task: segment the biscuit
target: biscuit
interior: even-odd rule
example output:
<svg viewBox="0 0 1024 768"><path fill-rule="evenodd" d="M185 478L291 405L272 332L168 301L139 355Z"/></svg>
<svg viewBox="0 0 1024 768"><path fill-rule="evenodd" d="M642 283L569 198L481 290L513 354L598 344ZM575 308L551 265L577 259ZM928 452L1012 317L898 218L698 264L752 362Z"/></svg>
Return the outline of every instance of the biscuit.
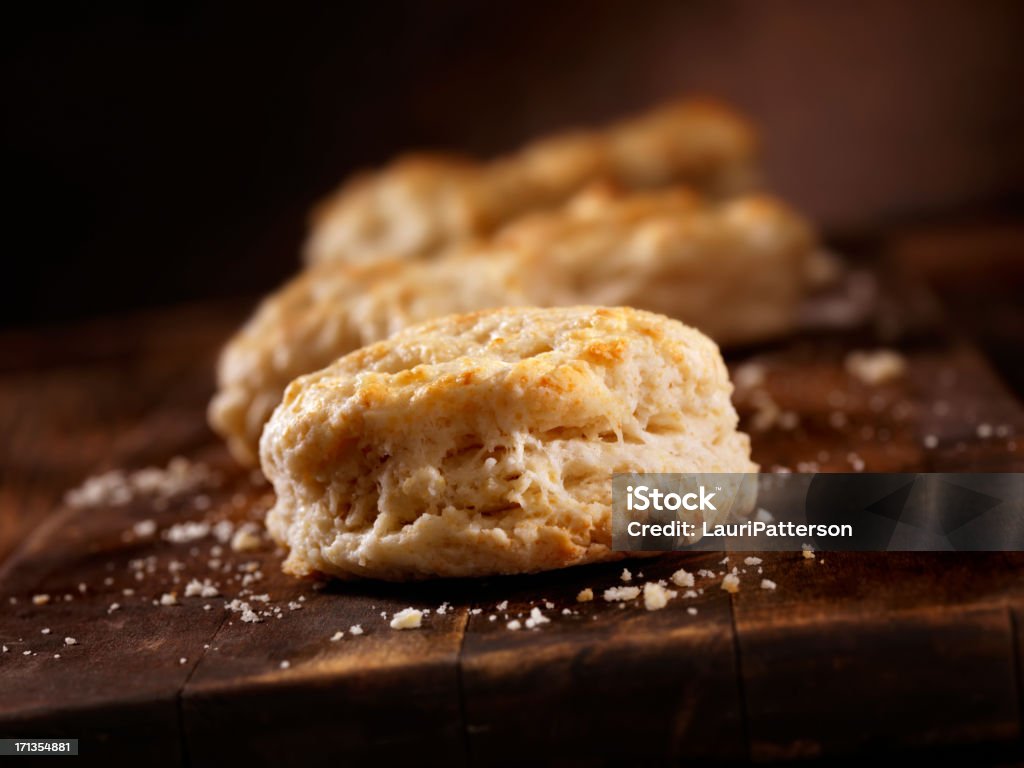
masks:
<svg viewBox="0 0 1024 768"><path fill-rule="evenodd" d="M292 382L261 438L261 464L278 497L266 520L271 535L289 551L284 570L296 575L320 574L399 580L531 572L624 557L611 549L611 474L618 472L754 472L748 437L738 431L728 374L715 343L697 331L663 316L627 308L506 308L431 320L345 356L327 368Z"/></svg>
<svg viewBox="0 0 1024 768"><path fill-rule="evenodd" d="M721 344L743 343L771 337L793 328L801 300L809 288L808 267L814 255L814 237L802 218L780 202L759 195L712 204L693 194L677 190L621 195L601 188L582 194L562 209L526 217L486 242L432 261L361 264L326 263L314 265L262 304L254 316L225 348L218 369L219 389L208 410L212 427L227 438L233 454L243 463L254 464L260 432L289 381L411 324L443 315L495 307L522 305L559 306L590 304L633 306L673 316L699 328Z"/></svg>
<svg viewBox="0 0 1024 768"><path fill-rule="evenodd" d="M730 194L750 188L754 178L755 137L747 121L726 108L706 101L677 102L597 131L561 134L529 144L519 152L484 163L447 155L413 154L400 158L382 170L356 176L316 208L305 254L308 263L329 260L361 262L387 258L432 258L465 241L486 237L504 224L525 213L559 205L591 183L604 179L628 189L643 189L683 182L710 194Z"/></svg>

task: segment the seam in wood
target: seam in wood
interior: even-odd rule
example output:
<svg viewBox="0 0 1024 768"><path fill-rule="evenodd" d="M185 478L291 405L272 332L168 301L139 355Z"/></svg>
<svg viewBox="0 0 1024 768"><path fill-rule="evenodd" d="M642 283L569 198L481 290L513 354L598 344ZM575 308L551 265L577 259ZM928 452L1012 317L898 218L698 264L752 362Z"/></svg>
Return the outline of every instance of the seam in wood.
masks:
<svg viewBox="0 0 1024 768"><path fill-rule="evenodd" d="M184 694L190 682L198 667L213 645L228 619L226 612L216 627L209 637L209 641L199 654L195 662L190 668L175 696L178 725L178 733L182 764L187 768L192 762L190 758L184 709Z"/></svg>
<svg viewBox="0 0 1024 768"><path fill-rule="evenodd" d="M1020 634L1021 629L1014 610L1012 606L1007 606L1006 610L1009 618L1011 641L1011 661L1013 670L1014 686L1016 695L1015 702L1017 707L1018 731L1018 739L1024 737L1024 672L1021 660L1022 640Z"/></svg>
<svg viewBox="0 0 1024 768"><path fill-rule="evenodd" d="M468 633L468 626L471 615L469 611L476 605L474 600L466 609L465 615L460 630L459 646L456 655L456 682L464 750L466 766L472 766L472 758L469 734L469 729L463 671L463 656L465 644Z"/></svg>
<svg viewBox="0 0 1024 768"><path fill-rule="evenodd" d="M749 717L743 671L739 634L736 618L735 597L730 594L729 599L730 627L731 625L738 700L741 735L745 749L746 759L753 760L752 745L750 734Z"/></svg>

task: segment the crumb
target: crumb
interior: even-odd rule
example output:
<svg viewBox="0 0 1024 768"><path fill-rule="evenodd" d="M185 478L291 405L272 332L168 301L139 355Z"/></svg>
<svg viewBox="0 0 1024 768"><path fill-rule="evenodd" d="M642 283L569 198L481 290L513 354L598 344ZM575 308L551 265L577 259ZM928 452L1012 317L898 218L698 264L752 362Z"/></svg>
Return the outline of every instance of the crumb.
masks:
<svg viewBox="0 0 1024 768"><path fill-rule="evenodd" d="M32 600L33 604L38 606L45 605L49 603L51 598L49 594L38 594L33 596Z"/></svg>
<svg viewBox="0 0 1024 768"><path fill-rule="evenodd" d="M694 575L684 569L679 569L672 574L671 581L678 586L683 587L693 587L695 583Z"/></svg>
<svg viewBox="0 0 1024 768"><path fill-rule="evenodd" d="M186 664L187 662L187 658L185 657L181 657L179 660L179 664L182 665Z"/></svg>
<svg viewBox="0 0 1024 768"><path fill-rule="evenodd" d="M340 640L344 637L344 631L338 631L333 634L330 639L332 642L336 642Z"/></svg>
<svg viewBox="0 0 1024 768"><path fill-rule="evenodd" d="M992 437L993 433L993 426L987 423L980 423L977 427L976 432L977 436L982 439L986 439Z"/></svg>
<svg viewBox="0 0 1024 768"><path fill-rule="evenodd" d="M517 620L512 620L507 623L507 629L514 631L521 629L521 623Z"/></svg>
<svg viewBox="0 0 1024 768"><path fill-rule="evenodd" d="M726 591L732 594L738 593L740 589L740 580L737 575L730 573L723 578L720 586L722 590Z"/></svg>
<svg viewBox="0 0 1024 768"><path fill-rule="evenodd" d="M766 578L762 580L760 585L762 589L775 590L777 586L776 582Z"/></svg>
<svg viewBox="0 0 1024 768"><path fill-rule="evenodd" d="M759 565L764 561L760 558L755 556L749 556L744 559L744 564L750 566L754 566Z"/></svg>
<svg viewBox="0 0 1024 768"><path fill-rule="evenodd" d="M77 644L79 642L73 637L65 637L64 641L66 646L72 646Z"/></svg>
<svg viewBox="0 0 1024 768"><path fill-rule="evenodd" d="M145 538L153 536L156 532L157 526L156 521L149 519L135 523L132 528L135 535L140 538Z"/></svg>
<svg viewBox="0 0 1024 768"><path fill-rule="evenodd" d="M594 597L593 590L589 588L585 588L578 593L576 598L577 602L587 602L592 601Z"/></svg>
<svg viewBox="0 0 1024 768"><path fill-rule="evenodd" d="M57 653L52 657L55 659L59 659L61 658L61 654Z"/></svg>
<svg viewBox="0 0 1024 768"><path fill-rule="evenodd" d="M924 437L923 442L925 448L929 449L933 449L937 447L938 443L938 439L936 435L929 434Z"/></svg>
<svg viewBox="0 0 1024 768"><path fill-rule="evenodd" d="M529 628L534 628L546 623L550 623L550 619L542 614L539 608L533 607L530 612L530 616L526 621L526 626Z"/></svg>
<svg viewBox="0 0 1024 768"><path fill-rule="evenodd" d="M42 629L41 630L41 634L46 635L50 634L51 630L48 628L44 628Z"/></svg>
<svg viewBox="0 0 1024 768"><path fill-rule="evenodd" d="M231 539L230 545L232 550L238 552L245 552L259 549L261 545L261 540L258 534L259 528L255 523L248 522L244 524L237 529Z"/></svg>
<svg viewBox="0 0 1024 768"><path fill-rule="evenodd" d="M697 615L698 611L697 608L691 606L687 608L687 613L692 616L693 615Z"/></svg>
<svg viewBox="0 0 1024 768"><path fill-rule="evenodd" d="M812 546L808 544L802 544L802 555L804 559L809 560L815 560L815 554Z"/></svg>
<svg viewBox="0 0 1024 768"><path fill-rule="evenodd" d="M280 662L279 668L283 670L285 669L289 669L291 665L290 661L286 660Z"/></svg>
<svg viewBox="0 0 1024 768"><path fill-rule="evenodd" d="M508 602L509 601L505 600L500 603L496 605L496 611L502 611L507 610L508 606Z"/></svg>
<svg viewBox="0 0 1024 768"><path fill-rule="evenodd" d="M401 630L419 628L421 624L423 612L409 607L396 613L390 623L390 628Z"/></svg>
<svg viewBox="0 0 1024 768"><path fill-rule="evenodd" d="M754 389L763 385L765 381L766 370L762 364L755 362L747 362L737 367L733 375L733 381L737 389Z"/></svg>
<svg viewBox="0 0 1024 768"><path fill-rule="evenodd" d="M165 593L161 596L159 601L161 606L171 606L178 605L177 594L173 592L169 593Z"/></svg>
<svg viewBox="0 0 1024 768"><path fill-rule="evenodd" d="M906 371L906 360L900 353L890 350L880 349L872 352L864 351L858 351L850 352L846 357L844 363L846 369L849 374L863 383L872 386L879 385L900 378Z"/></svg>
<svg viewBox="0 0 1024 768"><path fill-rule="evenodd" d="M624 568L621 573L620 577L621 581L628 583L632 580L632 574L628 569Z"/></svg>
<svg viewBox="0 0 1024 768"><path fill-rule="evenodd" d="M353 635L363 635L363 630L361 625L354 625L350 627L349 633Z"/></svg>
<svg viewBox="0 0 1024 768"><path fill-rule="evenodd" d="M658 583L649 582L644 585L643 590L644 602L646 610L651 611L663 609L667 604L670 599L675 598L677 594L675 591L666 589Z"/></svg>
<svg viewBox="0 0 1024 768"><path fill-rule="evenodd" d="M608 602L623 601L630 601L636 599L640 594L640 588L633 586L627 587L614 587L606 589L603 594L604 600Z"/></svg>

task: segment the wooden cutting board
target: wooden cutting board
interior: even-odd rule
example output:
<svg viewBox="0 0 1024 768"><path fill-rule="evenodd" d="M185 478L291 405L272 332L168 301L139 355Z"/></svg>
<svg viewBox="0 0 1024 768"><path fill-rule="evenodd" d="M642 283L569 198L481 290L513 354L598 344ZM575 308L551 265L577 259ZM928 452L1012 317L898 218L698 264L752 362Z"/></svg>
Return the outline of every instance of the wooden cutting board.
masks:
<svg viewBox="0 0 1024 768"><path fill-rule="evenodd" d="M245 312L241 307L220 304L0 339L0 430L0 556L9 551L0 576L0 737L78 737L82 754L100 760L132 755L156 765L218 765L235 757L259 762L484 764L554 762L585 766L646 759L775 759L863 754L880 745L918 750L1007 749L1021 738L1024 598L1024 554L972 554L771 554L746 569L738 595L721 591L718 578L697 578L703 594L656 612L601 601L601 591L620 582L621 563L525 577L406 585L295 582L279 573L280 554L265 542L254 552L234 552L211 536L178 544L132 532L137 522L154 519L160 532L181 521L257 520L272 498L258 478L234 465L204 423L216 349ZM766 468L812 462L823 471L920 471L1022 471L1024 413L978 353L957 334L918 285L886 271L877 323L844 331L820 331L731 355L733 366L756 360L768 373L763 387L782 410L798 414L798 426L752 431L756 459ZM62 506L63 491L103 468L161 466L177 454L208 467L216 477L158 504L143 494L125 505ZM906 377L881 386L860 385L843 368L847 350L896 345L910 363ZM634 583L668 577L676 568L723 570L721 554L699 553L630 562ZM264 610L280 609L280 617L249 624L223 606L242 591L247 574ZM387 619L405 606L431 609L419 631L391 631ZM535 630L509 631L505 624L538 605L551 621ZM220 598L183 597L184 585L194 577L219 583ZM748 392L736 397L747 429L757 411ZM1000 436L978 437L981 422L1001 428ZM589 586L599 599L578 604L574 596ZM177 605L153 604L170 591L179 593ZM779 584L775 591L756 588L763 575Z"/></svg>

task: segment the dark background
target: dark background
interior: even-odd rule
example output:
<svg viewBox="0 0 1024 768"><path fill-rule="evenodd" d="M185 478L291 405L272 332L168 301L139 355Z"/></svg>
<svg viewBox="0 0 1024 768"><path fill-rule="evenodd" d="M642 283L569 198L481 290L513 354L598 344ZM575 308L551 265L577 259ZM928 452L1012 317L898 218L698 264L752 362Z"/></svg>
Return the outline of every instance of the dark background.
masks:
<svg viewBox="0 0 1024 768"><path fill-rule="evenodd" d="M27 326L212 297L256 295L295 269L309 206L356 167L378 164L403 149L431 147L486 154L507 150L539 131L612 117L688 91L718 95L752 115L762 131L770 184L811 213L828 233L856 232L910 221L1015 214L1024 195L1024 56L1021 52L1024 3L1006 1L732 2L477 2L287 4L266 8L188 3L148 7L38 4L5 19L3 155L7 193L4 297L0 325Z"/></svg>

